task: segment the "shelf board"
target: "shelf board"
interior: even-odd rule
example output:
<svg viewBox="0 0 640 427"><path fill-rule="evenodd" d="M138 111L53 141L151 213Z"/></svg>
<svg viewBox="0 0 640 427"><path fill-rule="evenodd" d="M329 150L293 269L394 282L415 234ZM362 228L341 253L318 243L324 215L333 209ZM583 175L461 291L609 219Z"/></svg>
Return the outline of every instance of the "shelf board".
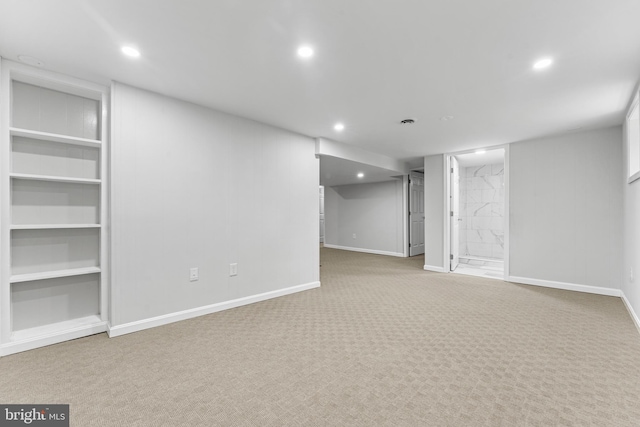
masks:
<svg viewBox="0 0 640 427"><path fill-rule="evenodd" d="M27 230L50 229L68 229L91 228L99 228L102 226L99 224L19 224L17 225L12 225L9 227L13 230Z"/></svg>
<svg viewBox="0 0 640 427"><path fill-rule="evenodd" d="M71 183L88 184L100 184L101 180L97 179L77 178L54 176L27 174L11 173L9 177L16 179L33 180L55 182Z"/></svg>
<svg viewBox="0 0 640 427"><path fill-rule="evenodd" d="M98 315L92 315L84 317L31 328L16 331L12 332L11 341L14 342L24 341L47 335L53 335L69 331L73 331L75 329L80 329L104 323Z"/></svg>
<svg viewBox="0 0 640 427"><path fill-rule="evenodd" d="M74 276L88 274L100 273L101 269L98 267L87 267L83 268L80 268L64 270L59 270L43 272L23 274L13 275L10 278L10 283L16 283L40 280Z"/></svg>
<svg viewBox="0 0 640 427"><path fill-rule="evenodd" d="M30 130L11 127L10 132L11 136L17 136L35 139L62 143L96 148L101 147L101 141L97 140L75 137L58 134Z"/></svg>

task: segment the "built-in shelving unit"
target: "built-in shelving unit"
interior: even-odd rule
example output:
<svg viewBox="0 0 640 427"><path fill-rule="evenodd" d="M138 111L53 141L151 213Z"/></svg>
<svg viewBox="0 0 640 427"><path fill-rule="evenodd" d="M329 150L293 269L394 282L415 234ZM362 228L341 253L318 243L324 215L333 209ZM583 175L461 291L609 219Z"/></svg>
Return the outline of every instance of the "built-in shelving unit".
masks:
<svg viewBox="0 0 640 427"><path fill-rule="evenodd" d="M107 89L101 86L2 60L2 108L2 147L1 164L2 208L0 222L2 271L0 291L0 355L8 354L83 336L106 330L107 298L107 220L106 133Z"/></svg>

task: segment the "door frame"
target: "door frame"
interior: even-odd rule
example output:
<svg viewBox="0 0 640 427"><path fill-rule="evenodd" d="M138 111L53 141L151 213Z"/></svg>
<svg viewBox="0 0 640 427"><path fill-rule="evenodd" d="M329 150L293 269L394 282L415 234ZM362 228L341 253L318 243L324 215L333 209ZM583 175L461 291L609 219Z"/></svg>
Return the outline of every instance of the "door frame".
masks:
<svg viewBox="0 0 640 427"><path fill-rule="evenodd" d="M458 171L457 170L458 182L457 184L458 188L458 194L456 197L458 204L457 209L454 209L453 203L454 201L454 195L453 191L450 191L449 198L449 225L450 247L449 266L448 270L453 272L459 263L459 251L460 247L459 242L459 236L460 226L459 222L460 208L460 167L456 158L455 161ZM450 168L448 176L450 190L455 183L453 174L454 172L454 156L449 156ZM454 252L455 242L450 241L454 236L455 233L458 240L457 251L457 257ZM454 232L457 226L457 233ZM455 260L455 268L453 266Z"/></svg>
<svg viewBox="0 0 640 427"><path fill-rule="evenodd" d="M472 153L479 149L489 150L500 149L504 149L504 179L505 197L504 201L505 205L504 212L504 273L503 280L508 281L510 269L510 233L509 226L510 222L509 183L509 150L510 144L503 144L494 146L480 147L474 149L447 153L444 156L444 172L443 179L445 188L444 195L444 210L443 214L444 222L444 242L443 249L444 271L450 273L451 271L450 263L451 245L451 223L450 219L451 201L451 182L450 178L451 156Z"/></svg>

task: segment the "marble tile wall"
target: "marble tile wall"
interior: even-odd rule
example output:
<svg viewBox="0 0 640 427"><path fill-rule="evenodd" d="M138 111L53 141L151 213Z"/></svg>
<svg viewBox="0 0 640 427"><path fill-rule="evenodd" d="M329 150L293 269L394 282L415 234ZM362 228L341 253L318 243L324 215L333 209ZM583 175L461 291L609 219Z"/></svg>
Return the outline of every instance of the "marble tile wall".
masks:
<svg viewBox="0 0 640 427"><path fill-rule="evenodd" d="M469 256L500 259L504 259L504 165L501 163L474 167L460 168L460 231L459 235L460 249L460 256Z"/></svg>

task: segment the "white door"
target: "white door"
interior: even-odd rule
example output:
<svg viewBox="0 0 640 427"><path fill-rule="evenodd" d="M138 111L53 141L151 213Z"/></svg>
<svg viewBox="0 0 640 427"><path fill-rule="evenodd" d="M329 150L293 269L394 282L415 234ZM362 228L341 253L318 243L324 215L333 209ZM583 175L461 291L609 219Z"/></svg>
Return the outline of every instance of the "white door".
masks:
<svg viewBox="0 0 640 427"><path fill-rule="evenodd" d="M450 195L450 246L451 250L450 259L450 271L453 271L457 268L459 261L459 200L460 185L459 167L457 159L452 155L450 158L450 180L451 178L450 187L451 194Z"/></svg>
<svg viewBox="0 0 640 427"><path fill-rule="evenodd" d="M319 233L319 239L320 243L324 243L325 234L325 230L324 207L324 187L320 185L319 190L319 219L320 217L319 226L320 224Z"/></svg>
<svg viewBox="0 0 640 427"><path fill-rule="evenodd" d="M424 174L420 172L412 171L409 176L409 255L414 256L424 254L425 249L424 244L425 237L424 224L425 219L424 206Z"/></svg>

